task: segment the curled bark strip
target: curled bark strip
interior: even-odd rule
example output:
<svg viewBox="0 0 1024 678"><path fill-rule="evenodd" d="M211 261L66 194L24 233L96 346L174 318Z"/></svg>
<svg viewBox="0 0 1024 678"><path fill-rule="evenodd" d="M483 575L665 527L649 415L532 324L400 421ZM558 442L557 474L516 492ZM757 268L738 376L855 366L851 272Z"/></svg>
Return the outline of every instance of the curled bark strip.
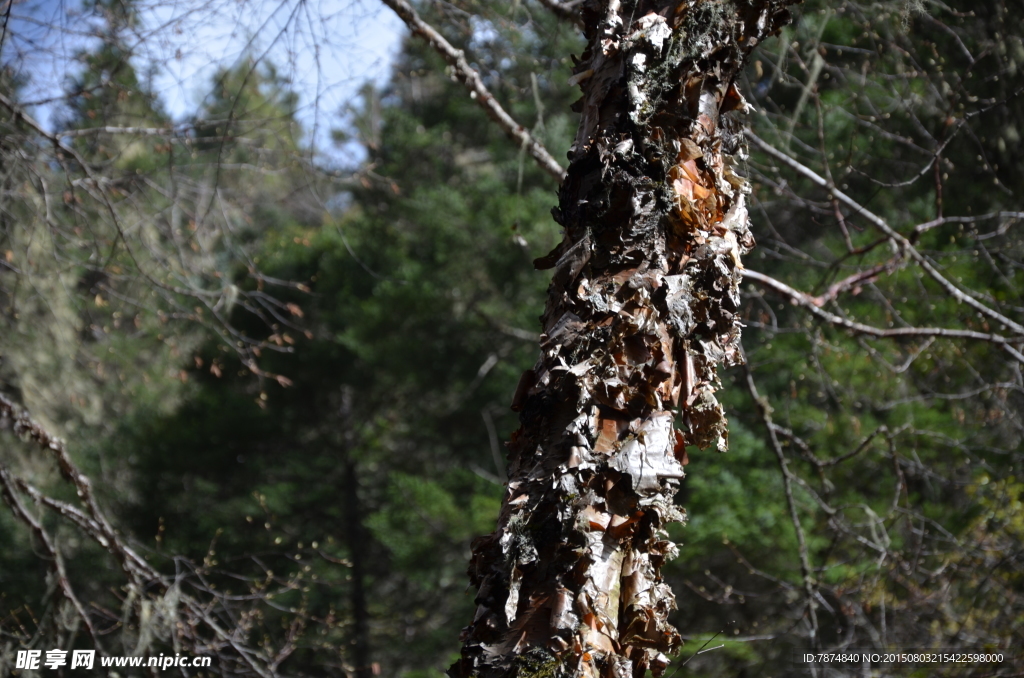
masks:
<svg viewBox="0 0 1024 678"><path fill-rule="evenodd" d="M574 70L584 95L574 108L583 114L554 218L565 228L563 243L535 265L554 270L543 320L540 361L522 379L513 404L522 422L509 444L509 482L495 533L475 540L469 576L477 588L475 620L464 631L462 657L448 672L454 678L598 677L617 678L663 672L682 639L668 621L675 599L660 573L663 563L678 553L664 526L685 517L673 500L684 472L687 446L727 448L726 420L716 397L718 363L740 363L738 307L742 257L753 245L745 202L750 186L736 171L743 152L742 125L729 112L748 108L733 83L749 49L786 20L785 0L746 0L740 2L587 0L580 9L589 45Z"/></svg>

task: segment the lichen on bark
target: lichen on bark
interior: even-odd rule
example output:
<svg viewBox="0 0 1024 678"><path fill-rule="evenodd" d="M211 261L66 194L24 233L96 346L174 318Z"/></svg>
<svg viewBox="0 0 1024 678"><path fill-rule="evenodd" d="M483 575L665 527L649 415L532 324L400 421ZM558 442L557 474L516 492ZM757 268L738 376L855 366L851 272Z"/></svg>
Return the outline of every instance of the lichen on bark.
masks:
<svg viewBox="0 0 1024 678"><path fill-rule="evenodd" d="M477 589L475 618L462 634L462 658L448 671L453 678L641 677L648 670L659 676L682 641L667 619L676 603L659 571L677 552L664 527L685 517L673 500L684 473L687 446L727 448L726 418L715 395L720 386L717 365L739 363L738 287L742 257L753 245L745 203L749 188L738 167L743 155L742 125L735 115L748 107L733 83L749 50L786 20L786 0L690 0L682 2L587 0L581 8L588 45L573 73L584 94L574 107L582 116L554 217L564 228L563 242L536 266L553 269L537 366L523 375L512 403L522 422L509 444L509 479L496 531L475 541L469 576Z"/></svg>

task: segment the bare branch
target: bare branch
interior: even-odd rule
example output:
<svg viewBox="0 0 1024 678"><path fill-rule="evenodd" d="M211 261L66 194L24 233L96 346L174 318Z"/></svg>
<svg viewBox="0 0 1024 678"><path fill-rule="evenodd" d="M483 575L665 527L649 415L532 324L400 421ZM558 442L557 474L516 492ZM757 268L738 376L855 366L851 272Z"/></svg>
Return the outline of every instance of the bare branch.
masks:
<svg viewBox="0 0 1024 678"><path fill-rule="evenodd" d="M833 300L848 289L855 288L859 285L874 282L881 273L891 270L894 266L895 262L890 261L859 272L835 283L829 287L825 294L813 298L813 302L820 307Z"/></svg>
<svg viewBox="0 0 1024 678"><path fill-rule="evenodd" d="M1001 211L975 216L960 216L942 217L918 224L913 231L915 236L933 228L949 223L969 224L991 219L1004 218L1008 220L993 233L978 236L978 239L987 239L995 235L1002 235L1016 219L1024 219L1024 212Z"/></svg>
<svg viewBox="0 0 1024 678"><path fill-rule="evenodd" d="M947 137L933 152L932 158L913 176L909 179L898 182L883 182L878 180L871 176L857 170L856 171L870 180L874 184L887 188L897 188L911 185L926 174L940 159L942 151L952 142L960 128L965 123L962 119Z"/></svg>
<svg viewBox="0 0 1024 678"><path fill-rule="evenodd" d="M82 621L94 645L101 654L106 654L92 621L71 587L63 557L50 536L41 523L22 503L15 489L18 480L7 469L0 467L0 492L10 507L16 518L25 523L36 536L45 556L51 560L51 565L61 591Z"/></svg>
<svg viewBox="0 0 1024 678"><path fill-rule="evenodd" d="M542 169L560 183L564 176L565 170L548 152L543 145L527 129L512 118L502 107L485 86L477 71L471 67L465 58L463 51L455 48L434 28L422 20L413 8L404 0L381 0L403 20L412 32L427 41L451 66L455 75L469 91L471 95L494 122L498 124L512 140L523 147L529 155L535 159Z"/></svg>
<svg viewBox="0 0 1024 678"><path fill-rule="evenodd" d="M560 2L557 0L537 0L559 18L570 22L579 27L583 26L578 7L582 4L582 0L573 0L566 2Z"/></svg>
<svg viewBox="0 0 1024 678"><path fill-rule="evenodd" d="M852 198L841 191L826 179L790 156L775 148L748 130L746 135L757 147L809 179L817 185L828 190L834 197L856 211L883 232L898 248L921 266L949 295L973 308L982 314L1004 325L1018 335L1024 335L1024 326L1016 322L984 304L946 279L925 256L920 253L909 240L889 225L885 220L871 212Z"/></svg>
<svg viewBox="0 0 1024 678"><path fill-rule="evenodd" d="M822 309L818 302L820 298L813 297L769 276L746 268L743 272L744 279L753 281L789 298L791 303L804 307L816 317L830 324L847 329L855 333L882 338L919 337L938 337L979 340L989 342L999 346L1020 362L1024 363L1024 355L1012 344L1021 343L1021 339L1011 339L997 334L955 329L928 327L909 327L884 329L849 320Z"/></svg>
<svg viewBox="0 0 1024 678"><path fill-rule="evenodd" d="M45 499L43 495L26 484L18 481L4 469L0 469L4 495L18 518L30 526L43 542L48 554L59 568L58 573L67 581L59 555L37 521L22 506L13 491L16 484L36 500L53 509L76 524L84 533L103 547L119 561L130 582L141 590L155 584L166 590L171 585L164 576L135 551L124 543L96 502L89 479L77 468L68 455L64 441L50 433L4 394L0 393L0 415L11 420L15 434L26 437L42 448L53 453L65 478L75 486L79 497L85 505L85 513L59 501ZM193 618L200 621L223 642L231 647L247 667L262 678L273 678L274 672L264 667L264 661L253 656L255 651L243 646L234 636L223 629L202 603L188 596L183 596L181 602ZM68 585L65 595L76 605L77 601ZM75 607L84 615L81 605Z"/></svg>
<svg viewBox="0 0 1024 678"><path fill-rule="evenodd" d="M800 520L792 489L792 481L802 481L789 470L788 462L776 433L771 414L771 409L767 399L760 396L757 390L749 364L744 361L745 376L747 387L766 429L783 477L783 485L791 520L796 534L804 588L807 598L808 615L811 625L811 639L814 647L818 647L820 642L815 602L819 596L817 589L817 583L813 575L804 530Z"/></svg>
<svg viewBox="0 0 1024 678"><path fill-rule="evenodd" d="M88 170L88 164L74 149L68 146L57 136L48 132L41 124L28 114L16 103L5 95L0 92L0 105L8 109L17 122L17 120L22 121L39 134L44 137L60 150L66 153L80 163L84 169Z"/></svg>

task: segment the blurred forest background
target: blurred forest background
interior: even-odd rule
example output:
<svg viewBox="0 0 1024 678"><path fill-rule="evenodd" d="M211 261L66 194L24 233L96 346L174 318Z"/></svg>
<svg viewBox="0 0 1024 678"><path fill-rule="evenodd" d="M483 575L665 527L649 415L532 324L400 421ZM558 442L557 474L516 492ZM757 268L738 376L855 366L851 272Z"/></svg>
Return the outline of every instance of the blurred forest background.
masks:
<svg viewBox="0 0 1024 678"><path fill-rule="evenodd" d="M561 240L549 211L556 202L556 182L493 124L428 43L408 37L384 86L369 85L343 110L321 111L339 145L359 144L366 159L353 166L319 146L296 112L302 97L287 69L256 51L216 72L192 116L173 120L132 57L144 39L134 0L70 0L59 6L88 40L66 54L75 73L45 100L27 99L29 53L61 42L20 40L13 27L31 3L6 2L0 68L0 441L0 675L10 673L17 649L94 648L112 655L212 654L214 674L438 677L457 655L459 632L474 613L465 573L471 538L492 531L502 494L505 441L517 422L508 408L519 374L536 360L538 323L548 279L531 264ZM752 215L758 248L748 257L743 309L747 366L726 371L722 397L732 426L728 454L692 450L680 500L690 519L672 533L682 555L664 570L679 599L674 622L687 640L673 677L811 675L790 660L792 647L883 649L943 647L1020 653L1024 634L1024 482L1021 478L1024 339L1024 154L1024 58L1020 0L806 0L781 35L756 47L740 88L754 106L749 174L755 186ZM417 10L461 50L505 109L562 160L576 130L570 56L583 48L570 13L554 0L418 2ZM932 667L927 675L1021 675L1009 665ZM316 20L316 6L295 1L294 24ZM708 641L723 648L692 657Z"/></svg>

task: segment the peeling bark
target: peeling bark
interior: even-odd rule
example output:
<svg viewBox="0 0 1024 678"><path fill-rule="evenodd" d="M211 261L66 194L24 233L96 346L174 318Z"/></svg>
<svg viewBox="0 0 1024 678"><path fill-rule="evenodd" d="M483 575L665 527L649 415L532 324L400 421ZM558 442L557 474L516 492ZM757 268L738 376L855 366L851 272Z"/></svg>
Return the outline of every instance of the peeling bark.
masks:
<svg viewBox="0 0 1024 678"><path fill-rule="evenodd" d="M679 3L587 0L581 12L589 45L573 72L584 96L574 107L583 114L554 218L565 228L562 244L535 265L555 269L544 314L540 361L522 377L512 405L522 420L509 445L509 482L495 533L475 540L469 576L478 589L476 618L462 633L463 656L448 672L454 678L570 677L617 678L663 672L682 640L668 621L675 599L659 568L678 551L663 528L685 517L673 500L684 473L687 446L727 448L726 418L716 398L718 363L739 364L738 288L742 256L754 245L744 200L750 188L737 169L744 152L741 123L730 113L748 108L733 83L750 48L787 20L786 0L690 0Z"/></svg>

